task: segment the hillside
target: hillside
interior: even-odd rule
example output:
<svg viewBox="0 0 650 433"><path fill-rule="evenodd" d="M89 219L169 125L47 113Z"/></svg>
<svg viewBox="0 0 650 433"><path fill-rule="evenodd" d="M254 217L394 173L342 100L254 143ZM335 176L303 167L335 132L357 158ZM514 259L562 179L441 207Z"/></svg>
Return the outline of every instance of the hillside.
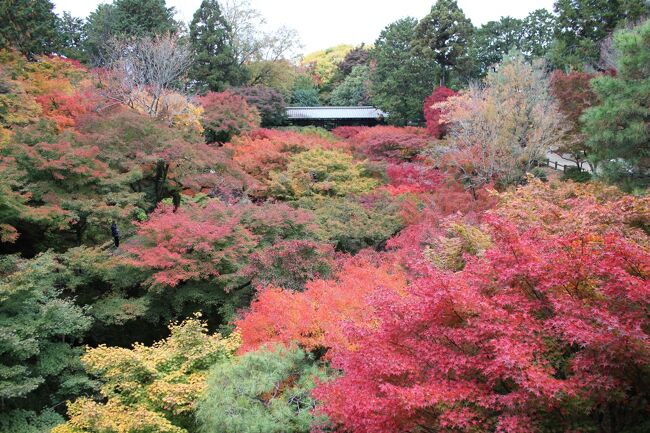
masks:
<svg viewBox="0 0 650 433"><path fill-rule="evenodd" d="M380 107L390 93L388 125L326 128L287 126L282 89L221 76L217 85L213 73L227 71L187 46L201 25L189 32L134 33L85 46L76 54L45 46L9 44L5 26L0 61L0 433L214 433L637 432L648 431L650 387L650 213L649 180L650 21L619 27L611 38L592 36L591 43L607 48L607 53L573 52L584 68L548 67L559 47L542 55L511 51L469 80L452 57L426 60L417 48L409 52L417 71L425 62L436 71L412 118L414 92L403 96L393 78L403 73L390 66L382 49L410 25L421 43L439 18L462 13L454 1L440 0L424 19L390 24L373 47L341 46L306 57L318 77L307 75L317 98L343 98L354 94L352 81L380 80L382 69L395 73L364 95ZM545 163L549 151L576 165L558 172ZM89 17L91 23L102 13L122 13L129 1L117 0ZM19 25L31 10L18 1L10 21ZM204 1L195 18L215 24L206 14L219 3ZM591 55L611 62L601 71L586 66ZM153 22L172 23L163 0ZM259 59L241 63L247 74L261 70ZM458 31L486 33L457 18ZM92 49L104 52L105 64L92 64ZM273 60L300 71L304 66L284 58Z"/></svg>

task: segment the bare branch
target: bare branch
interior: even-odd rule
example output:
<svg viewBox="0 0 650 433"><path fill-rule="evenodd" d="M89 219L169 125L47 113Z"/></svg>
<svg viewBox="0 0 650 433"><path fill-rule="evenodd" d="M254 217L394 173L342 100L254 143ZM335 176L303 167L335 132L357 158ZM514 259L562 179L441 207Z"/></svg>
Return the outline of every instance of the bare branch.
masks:
<svg viewBox="0 0 650 433"><path fill-rule="evenodd" d="M111 99L120 101L126 105L135 108L143 108L150 116L154 117L158 114L160 98L172 90L184 76L191 64L193 56L189 48L181 42L176 35L162 35L135 39L112 39L108 44L106 63L106 72L103 77L106 96Z"/></svg>

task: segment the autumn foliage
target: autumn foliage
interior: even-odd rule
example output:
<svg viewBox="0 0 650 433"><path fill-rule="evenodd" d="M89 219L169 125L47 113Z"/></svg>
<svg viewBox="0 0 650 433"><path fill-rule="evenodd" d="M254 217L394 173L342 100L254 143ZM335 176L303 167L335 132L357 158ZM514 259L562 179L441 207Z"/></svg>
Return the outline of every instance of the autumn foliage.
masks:
<svg viewBox="0 0 650 433"><path fill-rule="evenodd" d="M102 380L101 393L106 402L100 403L88 398L81 398L68 405L69 421L55 428L52 433L88 433L106 431L152 431L168 433L188 433L187 427L192 426L197 403L206 388L207 370L216 363L229 362L241 342L236 335L224 339L218 334L209 334L206 323L197 316L180 323L169 324L170 336L149 347L137 343L130 349L101 346L87 350L82 359L85 369Z"/></svg>
<svg viewBox="0 0 650 433"><path fill-rule="evenodd" d="M262 192L268 184L271 174L284 171L288 165L290 157L299 153L315 148L330 149L343 149L348 148L349 144L339 141L334 141L314 133L298 133L291 131L287 131L264 129L258 129L249 134L240 137L236 137L225 147L233 152L233 160L238 164L250 175L258 181L257 188Z"/></svg>
<svg viewBox="0 0 650 433"><path fill-rule="evenodd" d="M184 80L183 70L157 91L148 77L128 87L132 66L91 70L56 56L25 59L13 52L0 50L0 376L2 380L0 430L11 433L41 431L60 433L338 432L343 433L528 433L583 432L630 433L650 430L650 319L650 197L642 193L631 195L596 181L582 184L559 180L542 162L549 152L570 152L580 163L590 157L580 122L600 103L591 90L591 75L579 72L547 74L520 55L509 57L481 83L458 92L439 86L424 103L427 127L341 126L331 131L315 126L265 129L285 122L283 95L262 85L197 96L181 93L195 84ZM351 62L362 61L375 81L375 48L368 56L358 48L338 66L348 48L343 47L313 61L310 72L321 77L320 90L330 92ZM214 23L246 6L204 2L200 10L215 9ZM264 71L264 62L244 60L241 72ZM422 28L409 19L403 25Z"/></svg>
<svg viewBox="0 0 650 433"><path fill-rule="evenodd" d="M560 110L566 117L569 122L569 128L566 142L559 150L559 152L566 154L577 163L581 164L586 160L589 153L589 149L585 142L586 140L581 131L582 127L580 122L580 118L585 110L597 104L598 98L596 94L591 87L590 82L596 76L590 73L574 71L567 73L558 70L553 73L550 79L549 83L552 95L556 98Z"/></svg>
<svg viewBox="0 0 650 433"><path fill-rule="evenodd" d="M440 270L425 256L413 265L415 273L403 295L377 287L371 306L380 325L371 329L363 326L351 327L348 338L358 342L354 349L339 345L333 348L332 365L344 371L342 376L317 388L316 395L323 403L323 410L344 429L358 432L409 431L421 424L445 431L483 429L511 432L542 430L552 424L567 429L595 422L586 415L605 406L617 416L643 409L641 404L645 391L638 387L637 375L648 366L647 319L642 312L647 301L650 258L647 247L620 233L618 224L596 233L587 226L569 233L550 233L540 230L532 210L528 227L520 228L505 218L489 215L485 220L492 245L480 254L466 254L467 265L458 272Z"/></svg>
<svg viewBox="0 0 650 433"><path fill-rule="evenodd" d="M424 129L412 127L400 128L388 126L379 126L377 127L359 129L355 134L350 137L355 146L355 150L363 155L372 159L395 162L410 161L414 159L423 150L431 144L430 136L427 136Z"/></svg>
<svg viewBox="0 0 650 433"><path fill-rule="evenodd" d="M445 101L452 96L456 96L457 92L444 86L438 86L430 96L425 99L424 104L424 114L428 131L434 138L443 138L447 131L447 123L442 118L442 109L438 107L434 107L434 105Z"/></svg>
<svg viewBox="0 0 650 433"><path fill-rule="evenodd" d="M372 258L358 258L344 263L334 279L325 279L307 282L305 292L294 292L281 287L270 286L260 291L249 312L236 322L238 331L242 336L243 342L242 351L253 350L264 344L280 343L288 346L295 342L305 349L312 350L326 350L335 346L347 346L353 344L344 333L344 324L355 324L367 327L371 325L368 321L371 317L369 296L376 287L383 287L387 290L398 292L405 287L404 275L396 268L388 264L374 264Z"/></svg>
<svg viewBox="0 0 650 433"><path fill-rule="evenodd" d="M260 117L256 108L249 106L243 97L230 92L210 92L204 96L197 98L198 102L203 108L202 124L204 129L205 138L208 143L224 143L230 141L233 136L250 131L260 126Z"/></svg>
<svg viewBox="0 0 650 433"><path fill-rule="evenodd" d="M253 234L240 225L240 215L232 209L218 202L213 202L203 207L196 205L175 211L169 206L162 206L156 210L148 221L138 226L137 241L126 249L134 255L133 264L152 270L151 284L174 287L183 281L218 277L236 267L250 251L253 245Z"/></svg>

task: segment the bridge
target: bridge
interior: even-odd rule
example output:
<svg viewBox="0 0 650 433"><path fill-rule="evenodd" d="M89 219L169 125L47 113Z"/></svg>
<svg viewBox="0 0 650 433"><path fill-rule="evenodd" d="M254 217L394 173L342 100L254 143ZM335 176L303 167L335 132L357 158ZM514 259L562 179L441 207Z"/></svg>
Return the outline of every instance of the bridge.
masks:
<svg viewBox="0 0 650 433"><path fill-rule="evenodd" d="M315 107L287 107L286 112L288 121L291 125L302 126L312 125L324 127L330 129L339 126L373 126L384 123L388 114L377 108L370 106L317 106Z"/></svg>

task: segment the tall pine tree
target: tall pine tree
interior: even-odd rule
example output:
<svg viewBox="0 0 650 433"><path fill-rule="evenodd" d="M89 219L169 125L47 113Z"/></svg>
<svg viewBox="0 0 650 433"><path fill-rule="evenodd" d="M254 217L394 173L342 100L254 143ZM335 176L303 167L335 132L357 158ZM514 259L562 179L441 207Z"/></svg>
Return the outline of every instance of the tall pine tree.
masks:
<svg viewBox="0 0 650 433"><path fill-rule="evenodd" d="M190 41L196 56L190 72L190 77L197 92L202 93L208 91L221 91L229 85L241 85L242 72L237 62L232 48L231 39L232 29L224 17L219 4L217 0L203 0L199 8L195 13L190 26Z"/></svg>
<svg viewBox="0 0 650 433"><path fill-rule="evenodd" d="M14 48L31 57L36 54L50 53L56 49L58 41L57 26L57 18L53 11L53 3L49 0L2 0L0 4L0 48Z"/></svg>
<svg viewBox="0 0 650 433"><path fill-rule="evenodd" d="M474 28L471 22L460 8L455 0L438 0L429 13L418 24L415 30L414 45L419 54L436 62L441 69L440 84L444 85L449 78L451 72L462 72L465 67L467 51L470 43Z"/></svg>
<svg viewBox="0 0 650 433"><path fill-rule="evenodd" d="M613 30L627 23L634 23L649 12L648 5L645 0L557 0L554 5L554 10L557 16L555 35L556 41L550 54L550 58L555 67L561 69L576 69L580 70L586 65L595 66L599 58L601 41L607 37Z"/></svg>
<svg viewBox="0 0 650 433"><path fill-rule="evenodd" d="M644 187L650 186L650 107L648 103L650 99L650 20L632 30L618 32L614 38L614 45L618 55L617 75L605 75L592 80L592 86L601 103L587 110L583 115L585 129L595 162L599 162L602 168L601 172L610 180L629 189L639 186Z"/></svg>
<svg viewBox="0 0 650 433"><path fill-rule="evenodd" d="M424 118L422 101L430 94L435 85L436 78L439 73L435 64L429 60L413 54L413 35L418 22L415 18L404 18L389 25L382 31L374 46L371 56L375 64L371 76L371 83L372 103L391 114L388 121L399 126L412 122L423 122Z"/></svg>

